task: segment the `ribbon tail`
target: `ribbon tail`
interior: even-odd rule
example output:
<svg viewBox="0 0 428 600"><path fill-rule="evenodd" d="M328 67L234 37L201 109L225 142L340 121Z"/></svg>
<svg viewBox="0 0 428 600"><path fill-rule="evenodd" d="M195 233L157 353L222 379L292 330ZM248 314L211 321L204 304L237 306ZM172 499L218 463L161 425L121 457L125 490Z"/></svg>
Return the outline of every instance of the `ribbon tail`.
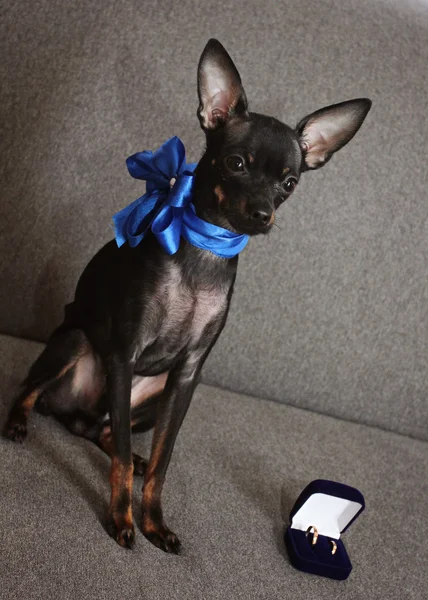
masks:
<svg viewBox="0 0 428 600"><path fill-rule="evenodd" d="M118 247L120 247L127 241L131 247L137 246L141 241L150 227L151 221L150 217L162 195L158 193L146 194L136 200L113 216L113 220L115 228L115 236Z"/></svg>
<svg viewBox="0 0 428 600"><path fill-rule="evenodd" d="M168 254L172 255L176 253L180 245L180 240L182 229L183 209L171 206L167 206L154 218L151 229L153 233L161 245Z"/></svg>
<svg viewBox="0 0 428 600"><path fill-rule="evenodd" d="M127 241L126 234L126 223L129 217L135 208L137 208L140 203L144 201L145 195L136 200L126 207L117 213L112 217L114 225L115 231L115 236L116 242L118 247L121 247Z"/></svg>

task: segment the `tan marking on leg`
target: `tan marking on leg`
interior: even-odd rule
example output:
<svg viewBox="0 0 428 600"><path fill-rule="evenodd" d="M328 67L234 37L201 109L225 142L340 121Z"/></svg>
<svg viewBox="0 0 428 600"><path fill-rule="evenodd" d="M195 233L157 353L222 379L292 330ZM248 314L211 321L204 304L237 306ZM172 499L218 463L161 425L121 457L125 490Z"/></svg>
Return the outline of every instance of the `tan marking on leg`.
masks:
<svg viewBox="0 0 428 600"><path fill-rule="evenodd" d="M165 434L161 435L157 441L156 446L152 450L150 458L150 464L149 477L151 477L151 473L155 470L157 466L166 441L167 434L163 433Z"/></svg>
<svg viewBox="0 0 428 600"><path fill-rule="evenodd" d="M113 449L112 434L111 429L109 425L105 426L98 439L97 443L100 448L112 459L113 454L112 447ZM144 476L145 470L147 465L147 461L137 454L132 453L133 470L133 474L136 474L138 476Z"/></svg>
<svg viewBox="0 0 428 600"><path fill-rule="evenodd" d="M141 419L137 418L133 419L131 419L131 428L135 427L137 425L141 422Z"/></svg>
<svg viewBox="0 0 428 600"><path fill-rule="evenodd" d="M144 533L158 532L158 527L155 523L150 517L145 514L143 516L143 521Z"/></svg>
<svg viewBox="0 0 428 600"><path fill-rule="evenodd" d="M158 440L155 447L152 450L144 481L143 494L143 503L147 506L159 501L161 486L162 488L162 481L160 477L155 475L156 470L166 441L166 434L163 434Z"/></svg>
<svg viewBox="0 0 428 600"><path fill-rule="evenodd" d="M156 494L155 495L156 482L154 477L152 475L144 484L144 499L150 504Z"/></svg>
<svg viewBox="0 0 428 600"><path fill-rule="evenodd" d="M63 367L63 368L58 374L55 378L55 380L59 380L61 378L69 371L75 366L78 361L80 357L81 356L77 357L71 362Z"/></svg>
<svg viewBox="0 0 428 600"><path fill-rule="evenodd" d="M110 513L114 516L119 516L124 519L126 526L132 527L132 495L133 473L133 463L126 464L113 455L111 465L110 478L111 490ZM128 492L129 502L124 513L120 504L123 500L123 493L125 490Z"/></svg>
<svg viewBox="0 0 428 600"><path fill-rule="evenodd" d="M148 477L146 473L144 481L142 504L142 521L144 533L148 533L158 531L160 523L164 526L160 499L160 494L162 486L162 482L159 478L154 476ZM154 510L158 515L157 519L153 518L154 514Z"/></svg>
<svg viewBox="0 0 428 600"><path fill-rule="evenodd" d="M34 406L41 392L39 388L34 389L29 395L22 400L21 405L21 410L23 414L27 417ZM67 373L75 364L77 359L73 362L68 363L70 364L65 365L55 378L55 381L59 379Z"/></svg>
<svg viewBox="0 0 428 600"><path fill-rule="evenodd" d="M21 406L22 413L27 417L34 406L40 394L40 390L37 388L32 392L22 401Z"/></svg>

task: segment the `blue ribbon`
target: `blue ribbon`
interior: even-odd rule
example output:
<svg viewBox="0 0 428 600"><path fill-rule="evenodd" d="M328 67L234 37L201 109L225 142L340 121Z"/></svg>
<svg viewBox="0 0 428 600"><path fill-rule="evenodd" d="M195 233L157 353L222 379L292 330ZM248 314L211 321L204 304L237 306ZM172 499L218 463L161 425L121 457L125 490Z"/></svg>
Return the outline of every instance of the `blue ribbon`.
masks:
<svg viewBox="0 0 428 600"><path fill-rule="evenodd" d="M173 137L153 153L149 151L136 153L127 159L127 168L132 177L146 181L146 193L128 206L113 216L117 243L119 247L127 242L132 247L138 246L148 231L152 231L158 241L168 254L175 254L179 248L181 236L197 247L208 250L222 258L230 258L238 254L247 244L249 236L235 233L207 222L199 218L192 203L195 164L185 164L185 147L179 138Z"/></svg>

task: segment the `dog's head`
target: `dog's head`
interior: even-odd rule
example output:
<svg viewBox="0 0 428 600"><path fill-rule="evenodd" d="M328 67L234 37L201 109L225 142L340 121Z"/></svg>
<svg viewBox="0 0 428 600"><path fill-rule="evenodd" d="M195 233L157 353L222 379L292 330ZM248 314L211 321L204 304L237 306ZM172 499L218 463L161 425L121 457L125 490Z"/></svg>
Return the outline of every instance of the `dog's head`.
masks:
<svg viewBox="0 0 428 600"><path fill-rule="evenodd" d="M274 222L276 209L290 196L297 185L302 172L322 167L335 152L347 144L360 128L371 106L371 101L367 99L357 99L326 107L302 119L294 129L274 118L249 112L246 97L239 74L230 56L217 40L211 39L207 44L200 59L198 70L198 88L199 100L198 117L207 139L207 150L199 166L213 193L212 200L224 226L239 232L252 235L269 232Z"/></svg>

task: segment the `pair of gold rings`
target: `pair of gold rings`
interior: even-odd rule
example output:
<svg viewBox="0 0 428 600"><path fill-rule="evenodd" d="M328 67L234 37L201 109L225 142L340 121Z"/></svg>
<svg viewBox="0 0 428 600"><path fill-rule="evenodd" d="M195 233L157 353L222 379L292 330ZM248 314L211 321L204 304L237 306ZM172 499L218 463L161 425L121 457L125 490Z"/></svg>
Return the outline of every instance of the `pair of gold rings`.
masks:
<svg viewBox="0 0 428 600"><path fill-rule="evenodd" d="M318 536L319 536L317 528L314 526L309 526L307 530L306 531L306 537L310 534L313 529L313 535L311 545L315 546L318 540ZM332 547L332 555L334 555L337 551L337 543L333 540L329 540L330 544Z"/></svg>

